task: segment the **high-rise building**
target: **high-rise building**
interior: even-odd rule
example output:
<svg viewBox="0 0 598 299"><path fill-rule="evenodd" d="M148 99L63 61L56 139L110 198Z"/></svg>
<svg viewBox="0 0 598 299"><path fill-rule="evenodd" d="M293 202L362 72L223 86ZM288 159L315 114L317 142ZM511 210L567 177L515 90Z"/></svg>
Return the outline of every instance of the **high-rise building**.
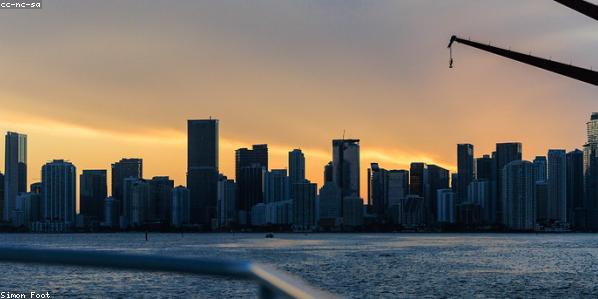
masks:
<svg viewBox="0 0 598 299"><path fill-rule="evenodd" d="M585 228L594 230L598 229L598 112L593 112L590 119L586 124L587 126L587 132L588 142L583 146L584 156L584 175L585 197L584 201L585 215Z"/></svg>
<svg viewBox="0 0 598 299"><path fill-rule="evenodd" d="M332 141L333 153L333 181L341 190L343 196L355 195L359 196L360 192L360 148L358 139L340 139Z"/></svg>
<svg viewBox="0 0 598 299"><path fill-rule="evenodd" d="M119 210L118 203L113 197L107 197L104 201L103 223L102 221L101 225L109 228L113 228L118 226L119 219L118 210Z"/></svg>
<svg viewBox="0 0 598 299"><path fill-rule="evenodd" d="M199 224L205 229L209 229L216 222L217 214L217 185L219 174L219 121L214 119L206 119L202 120L188 120L187 124L188 130L188 145L187 186L190 195L190 220L192 224Z"/></svg>
<svg viewBox="0 0 598 299"><path fill-rule="evenodd" d="M324 168L324 183L328 182L332 182L334 181L333 170L333 165L331 160Z"/></svg>
<svg viewBox="0 0 598 299"><path fill-rule="evenodd" d="M82 214L86 217L98 222L103 221L104 203L107 196L107 170L83 170L80 176L80 214Z"/></svg>
<svg viewBox="0 0 598 299"><path fill-rule="evenodd" d="M399 224L406 228L417 228L425 225L424 201L423 197L416 195L408 195L402 199L400 204L399 211Z"/></svg>
<svg viewBox="0 0 598 299"><path fill-rule="evenodd" d="M42 184L43 188L42 213L43 220L48 223L62 223L68 226L75 226L76 204L76 168L72 163L62 160L54 160L42 166Z"/></svg>
<svg viewBox="0 0 598 299"><path fill-rule="evenodd" d="M148 181L150 189L150 196L148 204L148 217L150 221L157 222L164 224L170 224L172 196L172 192L174 187L174 181L167 176L157 176Z"/></svg>
<svg viewBox="0 0 598 299"><path fill-rule="evenodd" d="M127 178L138 178L138 179L143 177L143 163L142 159L134 158L124 158L119 161L111 165L112 173L111 182L111 186L112 196L115 201L118 208L118 214L121 215L124 213L124 180Z"/></svg>
<svg viewBox="0 0 598 299"><path fill-rule="evenodd" d="M171 213L170 220L171 225L175 227L179 227L190 224L190 197L189 190L183 186L176 186L172 191Z"/></svg>
<svg viewBox="0 0 598 299"><path fill-rule="evenodd" d="M0 210L2 210L3 211L4 207L5 188L4 187L4 174L0 172ZM4 212L0 212L0 215L3 215L3 213Z"/></svg>
<svg viewBox="0 0 598 299"><path fill-rule="evenodd" d="M479 180L486 180L490 181L492 179L493 175L493 168L492 163L493 165L493 159L489 156L491 155L483 155L482 157L478 158L476 158L476 178Z"/></svg>
<svg viewBox="0 0 598 299"><path fill-rule="evenodd" d="M299 149L294 149L288 153L289 180L290 184L301 183L305 181L305 158L303 152ZM292 190L290 195L292 199Z"/></svg>
<svg viewBox="0 0 598 299"><path fill-rule="evenodd" d="M430 164L428 167L429 189L428 196L424 197L425 203L425 208L426 218L427 224L432 224L436 222L437 208L437 190L445 189L449 189L449 172L448 170L436 165Z"/></svg>
<svg viewBox="0 0 598 299"><path fill-rule="evenodd" d="M583 152L577 149L567 153L567 195L567 206L569 223L574 227L583 227L584 219L584 207L583 198L584 194L583 177Z"/></svg>
<svg viewBox="0 0 598 299"><path fill-rule="evenodd" d="M471 182L468 188L468 198L470 203L477 204L480 208L480 216L482 223L488 224L492 224L496 222L495 218L496 204L493 200L491 192L491 180L481 179L483 180L475 180Z"/></svg>
<svg viewBox="0 0 598 299"><path fill-rule="evenodd" d="M293 192L295 197L293 200L293 229L300 231L311 230L315 228L316 222L316 200L317 184L306 181L302 183L293 184Z"/></svg>
<svg viewBox="0 0 598 299"><path fill-rule="evenodd" d="M536 221L538 224L545 225L549 224L548 217L548 210L549 202L548 189L548 181L536 180L535 186L536 190L536 194L535 198L536 204Z"/></svg>
<svg viewBox="0 0 598 299"><path fill-rule="evenodd" d="M473 180L475 176L474 151L474 146L471 144L457 144L457 164L458 171L457 196L457 200L459 203L463 202L467 202L467 190L469 183Z"/></svg>
<svg viewBox="0 0 598 299"><path fill-rule="evenodd" d="M388 188L387 196L388 208L387 218L391 224L399 224L399 207L401 202L409 193L409 171L405 170L389 170L387 174Z"/></svg>
<svg viewBox="0 0 598 299"><path fill-rule="evenodd" d="M129 177L124 179L123 190L124 207L123 220L120 226L124 228L133 227L139 227L145 224L149 219L149 214L150 186L147 180Z"/></svg>
<svg viewBox="0 0 598 299"><path fill-rule="evenodd" d="M450 223L448 224L456 223L456 194L450 189L439 189L436 196L437 200L436 222L441 223Z"/></svg>
<svg viewBox="0 0 598 299"><path fill-rule="evenodd" d="M250 224L251 207L259 203L263 203L263 173L268 170L268 149L266 144L253 145L252 149L242 148L235 151L236 158L235 163L236 181L237 193L236 191L239 224L244 225Z"/></svg>
<svg viewBox="0 0 598 299"><path fill-rule="evenodd" d="M410 164L410 178L409 193L412 195L416 195L424 198L429 195L429 179L428 166L424 163L419 162L415 162Z"/></svg>
<svg viewBox="0 0 598 299"><path fill-rule="evenodd" d="M286 169L273 169L270 171L263 171L263 183L264 203L268 204L281 201L285 201L290 199L290 178L287 174Z"/></svg>
<svg viewBox="0 0 598 299"><path fill-rule="evenodd" d="M41 219L40 215L41 207L41 198L40 194L28 192L26 193L20 193L17 197L16 206L13 215L13 226L19 227L20 226L24 226L28 227L33 222L39 221Z"/></svg>
<svg viewBox="0 0 598 299"><path fill-rule="evenodd" d="M4 194L3 217L3 221L11 221L12 212L15 208L17 195L22 192L27 192L26 188L27 180L27 135L11 132L7 132L5 139L5 162L4 185Z"/></svg>
<svg viewBox="0 0 598 299"><path fill-rule="evenodd" d="M509 163L503 167L502 176L502 193L503 223L508 229L521 230L534 230L536 222L536 180L534 174L533 164L530 161L516 160Z"/></svg>
<svg viewBox="0 0 598 299"><path fill-rule="evenodd" d="M373 209L373 211L377 216L379 221L383 222L386 220L386 216L388 204L388 171L380 167L379 167L378 163L371 163L371 168L368 168L368 206Z"/></svg>
<svg viewBox="0 0 598 299"><path fill-rule="evenodd" d="M225 176L220 176L218 183L217 193L218 195L218 219L219 227L222 228L230 227L238 224L237 210L236 199L236 185L233 179L229 179Z"/></svg>
<svg viewBox="0 0 598 299"><path fill-rule="evenodd" d="M30 185L30 192L38 194L41 194L42 192L42 186L41 182L35 182Z"/></svg>
<svg viewBox="0 0 598 299"><path fill-rule="evenodd" d="M547 181L548 177L547 170L547 166L548 164L546 156L536 156L533 162L534 169L535 175L537 181Z"/></svg>
<svg viewBox="0 0 598 299"><path fill-rule="evenodd" d="M503 209L502 204L503 202L502 197L502 193L503 189L502 186L503 178L502 180L503 169L508 163L522 159L522 144L517 142L512 142L508 143L496 143L496 150L493 154L494 165L496 173L495 172L494 180L496 183L496 194L495 196L497 204L496 217L497 221L502 221L503 219L502 213Z"/></svg>
<svg viewBox="0 0 598 299"><path fill-rule="evenodd" d="M319 193L319 219L318 223L320 227L327 228L333 228L339 226L341 223L342 215L341 206L342 197L341 190L333 182L329 181L324 183Z"/></svg>
<svg viewBox="0 0 598 299"><path fill-rule="evenodd" d="M563 224L568 222L567 215L567 168L566 164L567 160L565 150L558 150L552 149L548 151L548 169L547 173L548 191L548 219Z"/></svg>
<svg viewBox="0 0 598 299"><path fill-rule="evenodd" d="M363 226L363 213L364 208L362 199L356 195L351 195L343 197L343 225L344 229L352 229Z"/></svg>

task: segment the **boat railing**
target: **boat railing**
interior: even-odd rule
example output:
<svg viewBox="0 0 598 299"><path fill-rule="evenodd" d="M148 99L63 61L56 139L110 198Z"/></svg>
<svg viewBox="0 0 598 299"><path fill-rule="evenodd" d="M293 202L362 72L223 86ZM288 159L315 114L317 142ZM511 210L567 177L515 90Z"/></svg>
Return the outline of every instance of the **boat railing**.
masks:
<svg viewBox="0 0 598 299"><path fill-rule="evenodd" d="M299 299L316 298L335 298L332 294L313 288L300 279L267 266L251 262L243 262L222 260L174 257L121 253L102 251L55 249L43 249L8 247L0 247L0 262L9 262L54 265L62 265L127 270L157 272L169 272L187 274L217 276L227 278L252 281L258 284L259 288L258 294L260 298L268 299L275 298L295 298Z"/></svg>

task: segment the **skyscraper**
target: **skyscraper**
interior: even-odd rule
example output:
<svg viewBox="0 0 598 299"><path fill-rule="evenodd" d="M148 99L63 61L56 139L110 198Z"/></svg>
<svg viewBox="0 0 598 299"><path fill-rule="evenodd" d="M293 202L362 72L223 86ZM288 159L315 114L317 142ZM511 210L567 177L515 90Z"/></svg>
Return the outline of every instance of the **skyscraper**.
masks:
<svg viewBox="0 0 598 299"><path fill-rule="evenodd" d="M329 181L324 183L319 193L319 220L318 224L325 229L329 229L340 225L340 222L342 214L341 207L342 195L340 189L333 182Z"/></svg>
<svg viewBox="0 0 598 299"><path fill-rule="evenodd" d="M83 170L80 176L80 213L94 221L99 222L103 220L104 202L107 196L107 170Z"/></svg>
<svg viewBox="0 0 598 299"><path fill-rule="evenodd" d="M502 193L503 223L508 229L523 230L534 230L536 222L536 192L535 185L536 181L532 163L528 161L516 160L509 163L502 168Z"/></svg>
<svg viewBox="0 0 598 299"><path fill-rule="evenodd" d="M62 223L68 226L74 226L75 222L76 204L76 168L72 163L62 160L55 160L45 164L42 168L42 183L43 189L42 212L42 216L45 222L52 223Z"/></svg>
<svg viewBox="0 0 598 299"><path fill-rule="evenodd" d="M199 224L205 229L211 228L216 221L217 215L217 187L219 172L219 120L211 119L206 120L188 120L188 145L187 186L190 196L190 220L192 224Z"/></svg>
<svg viewBox="0 0 598 299"><path fill-rule="evenodd" d="M410 168L409 193L412 195L416 195L422 197L429 196L429 179L428 166L424 163L419 162L415 162L410 164Z"/></svg>
<svg viewBox="0 0 598 299"><path fill-rule="evenodd" d="M293 184L295 198L293 200L293 225L294 229L300 231L311 230L315 228L316 220L316 200L317 184L306 181L302 183Z"/></svg>
<svg viewBox="0 0 598 299"><path fill-rule="evenodd" d="M171 214L170 219L171 225L175 227L179 227L190 224L190 214L189 216L190 209L189 194L189 190L183 186L178 186L173 189L172 193Z"/></svg>
<svg viewBox="0 0 598 299"><path fill-rule="evenodd" d="M425 203L426 215L426 219L428 224L432 224L436 222L437 210L437 190L445 189L449 189L449 171L443 168L436 165L430 164L428 166L429 188L428 197L424 197Z"/></svg>
<svg viewBox="0 0 598 299"><path fill-rule="evenodd" d="M263 184L264 202L267 204L281 201L285 201L290 199L290 185L289 183L290 179L287 175L286 169L273 169L270 171L263 171Z"/></svg>
<svg viewBox="0 0 598 299"><path fill-rule="evenodd" d="M124 179L123 189L124 209L123 216L124 214L124 220L121 224L123 228L134 227L139 227L145 224L149 219L149 214L150 186L147 180L129 177L129 178Z"/></svg>
<svg viewBox="0 0 598 299"><path fill-rule="evenodd" d="M548 151L548 169L547 173L548 191L548 219L564 224L568 221L567 216L567 177L566 154L565 150L558 150L552 149Z"/></svg>
<svg viewBox="0 0 598 299"><path fill-rule="evenodd" d="M456 197L454 192L450 189L439 189L436 196L437 200L436 207L437 205L436 218L436 222L441 223L456 223Z"/></svg>
<svg viewBox="0 0 598 299"><path fill-rule="evenodd" d="M303 152L299 149L294 149L288 153L289 180L290 184L301 183L305 180L305 158ZM292 197L292 189L290 192L291 199Z"/></svg>
<svg viewBox="0 0 598 299"><path fill-rule="evenodd" d="M143 176L142 159L134 158L124 158L119 161L111 165L112 171L111 186L112 192L112 196L118 208L118 214L121 215L124 213L124 200L123 196L124 190L124 180L127 178L142 178Z"/></svg>
<svg viewBox="0 0 598 299"><path fill-rule="evenodd" d="M492 171L493 167L492 165L493 163L493 159L489 156L491 155L483 155L482 157L478 158L476 158L476 178L479 180L486 180L490 181L492 179L493 175Z"/></svg>
<svg viewBox="0 0 598 299"><path fill-rule="evenodd" d="M0 172L0 210L2 210L3 211L4 207L5 188L4 185L4 174ZM0 212L0 215L3 215L3 213L4 212Z"/></svg>
<svg viewBox="0 0 598 299"><path fill-rule="evenodd" d="M333 151L333 180L337 186L341 189L343 196L354 195L360 196L360 148L358 139L339 139L332 141Z"/></svg>
<svg viewBox="0 0 598 299"><path fill-rule="evenodd" d="M570 224L574 227L583 227L584 221L584 207L583 198L584 194L583 179L583 152L577 149L568 153L567 154L567 205L568 215L567 217Z"/></svg>
<svg viewBox="0 0 598 299"><path fill-rule="evenodd" d="M174 187L174 181L167 176L157 176L148 181L150 189L150 195L148 207L148 216L150 221L159 222L166 225L170 224L172 196L172 192Z"/></svg>
<svg viewBox="0 0 598 299"><path fill-rule="evenodd" d="M474 146L471 144L457 144L457 153L458 163L457 167L458 169L457 200L459 203L463 202L467 202L467 188L469 184L474 178Z"/></svg>
<svg viewBox="0 0 598 299"><path fill-rule="evenodd" d="M324 183L328 182L332 182L334 181L333 170L333 165L331 160L328 164L325 165L324 170L324 174L323 179L324 177Z"/></svg>
<svg viewBox="0 0 598 299"><path fill-rule="evenodd" d="M379 221L384 222L387 210L388 204L388 173L386 169L379 167L378 163L371 163L371 168L368 168L368 205L378 217Z"/></svg>
<svg viewBox="0 0 598 299"><path fill-rule="evenodd" d="M496 195L497 203L496 218L499 222L503 220L502 211L503 211L502 204L503 203L502 196L502 190L503 192L502 184L503 180L502 177L503 173L503 169L508 163L522 159L522 144L517 142L512 142L508 143L496 143L496 150L493 157L496 172L495 176L496 188Z"/></svg>
<svg viewBox="0 0 598 299"><path fill-rule="evenodd" d="M11 221L12 212L15 208L16 204L16 198L19 192L27 192L27 137L26 135L13 132L7 132L5 139L5 163L4 188L3 221Z"/></svg>
<svg viewBox="0 0 598 299"><path fill-rule="evenodd" d="M220 228L230 227L238 224L237 214L236 195L236 185L234 180L229 179L225 176L220 176L218 183L217 193L218 195L218 220Z"/></svg>
<svg viewBox="0 0 598 299"><path fill-rule="evenodd" d="M587 143L583 146L584 156L584 176L585 196L584 203L586 224L586 228L591 229L598 229L598 112L593 112L590 119L586 124L587 126Z"/></svg>
<svg viewBox="0 0 598 299"><path fill-rule="evenodd" d="M236 150L235 155L236 159L235 162L236 182L237 190L236 194L237 198L237 206L239 213L239 224L246 225L251 223L250 218L251 208L255 205L263 202L263 173L268 170L268 149L266 144L253 145L252 149L243 148Z"/></svg>
<svg viewBox="0 0 598 299"><path fill-rule="evenodd" d="M547 170L547 166L548 164L546 156L536 156L533 162L534 169L535 175L537 181L547 181L548 177Z"/></svg>

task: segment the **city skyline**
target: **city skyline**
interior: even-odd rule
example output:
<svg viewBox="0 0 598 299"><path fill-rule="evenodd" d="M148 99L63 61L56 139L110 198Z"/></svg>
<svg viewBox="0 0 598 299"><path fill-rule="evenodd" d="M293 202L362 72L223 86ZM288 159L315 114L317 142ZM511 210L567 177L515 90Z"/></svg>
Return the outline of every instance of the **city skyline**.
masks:
<svg viewBox="0 0 598 299"><path fill-rule="evenodd" d="M331 139L341 138L343 132L362 141L361 165L376 161L386 168L406 169L410 161L423 161L454 170L457 164L453 152L454 143L475 143L477 153L489 153L496 142L520 141L525 145L524 158L529 160L550 148L578 148L585 140L579 124L596 105L592 87L466 48L454 49L455 70L448 70L447 38L455 33L524 51L529 51L587 67L597 60L594 22L556 4L512 1L454 1L449 4L386 1L362 2L279 1L275 7L259 1L237 7L226 1L186 3L175 8L159 3L144 3L144 10L118 3L118 8L129 13L113 13L116 2L104 1L85 4L55 4L40 11L3 15L0 25L14 29L0 55L11 58L4 68L11 71L0 84L0 129L26 133L30 136L29 182L39 180L39 169L44 162L57 158L71 159L81 169L104 168L123 157L143 157L148 177L168 173L179 185L185 182L185 119L214 117L222 120L220 152L222 172L232 177L234 166L233 150L259 143L268 143L272 168L284 167L287 149L300 148L306 153L306 175L321 186L321 164L327 162ZM77 21L76 28L63 20L65 12ZM492 18L484 18L475 11L493 11ZM62 32L59 39L47 38L55 32ZM365 184L362 179L360 196L365 197ZM96 51L109 44L112 50ZM34 85L22 85L36 77Z"/></svg>

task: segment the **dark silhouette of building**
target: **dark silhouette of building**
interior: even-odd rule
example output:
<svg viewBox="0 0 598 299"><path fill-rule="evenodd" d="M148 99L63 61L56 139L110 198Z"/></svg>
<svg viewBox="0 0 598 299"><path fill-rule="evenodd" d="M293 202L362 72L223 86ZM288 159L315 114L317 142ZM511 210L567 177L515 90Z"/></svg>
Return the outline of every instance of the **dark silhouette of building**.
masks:
<svg viewBox="0 0 598 299"><path fill-rule="evenodd" d="M588 142L583 146L584 158L584 175L585 197L584 201L585 213L585 228L593 230L598 230L598 112L594 112L591 116L590 121L586 123L587 127L587 132Z"/></svg>
<svg viewBox="0 0 598 299"><path fill-rule="evenodd" d="M251 223L251 210L254 205L263 202L263 192L262 188L263 180L263 173L268 170L268 149L266 144L253 145L252 149L243 148L236 150L236 156L235 165L237 192L236 191L237 201L237 206L239 210L239 224L243 225L247 225Z"/></svg>
<svg viewBox="0 0 598 299"><path fill-rule="evenodd" d="M430 189L429 194L425 200L426 216L426 220L428 224L432 224L436 222L437 210L437 191L440 190L449 188L449 170L443 168L439 166L430 164L428 166L429 188Z"/></svg>
<svg viewBox="0 0 598 299"><path fill-rule="evenodd" d="M535 175L537 181L547 181L548 176L547 174L548 164L547 157L545 156L536 156L533 162L534 169Z"/></svg>
<svg viewBox="0 0 598 299"><path fill-rule="evenodd" d="M157 176L149 180L150 195L148 211L149 215L149 220L155 222L159 222L163 224L170 224L171 211L172 193L174 186L174 181L167 176Z"/></svg>
<svg viewBox="0 0 598 299"><path fill-rule="evenodd" d="M379 167L378 163L371 163L371 168L368 168L368 207L375 213L377 217L379 222L383 222L387 211L388 203L388 173L386 169Z"/></svg>
<svg viewBox="0 0 598 299"><path fill-rule="evenodd" d="M492 179L493 175L492 169L493 159L489 156L491 155L484 155L481 157L476 159L476 178L479 180L486 180L490 181Z"/></svg>
<svg viewBox="0 0 598 299"><path fill-rule="evenodd" d="M80 176L80 213L90 220L99 222L103 220L104 202L107 196L107 170L83 170Z"/></svg>
<svg viewBox="0 0 598 299"><path fill-rule="evenodd" d="M62 160L54 160L42 166L42 182L43 190L42 213L44 221L48 223L62 223L68 226L75 226L76 202L76 168L72 163Z"/></svg>
<svg viewBox="0 0 598 299"><path fill-rule="evenodd" d="M42 192L42 186L41 182L35 182L30 185L30 192L37 194L41 194Z"/></svg>
<svg viewBox="0 0 598 299"><path fill-rule="evenodd" d="M467 188L468 186L474 178L474 146L471 144L457 144L457 158L458 162L457 169L458 167L457 199L457 203L467 202ZM436 192L432 192L433 194Z"/></svg>
<svg viewBox="0 0 598 299"><path fill-rule="evenodd" d="M316 224L316 207L317 185L308 181L304 181L306 182L293 184L292 187L294 190L295 197L293 200L293 228L298 231L312 230Z"/></svg>
<svg viewBox="0 0 598 299"><path fill-rule="evenodd" d="M410 178L409 193L412 195L416 195L420 197L425 198L427 194L429 197L429 184L428 167L425 163L419 162L415 162L410 164Z"/></svg>
<svg viewBox="0 0 598 299"><path fill-rule="evenodd" d="M188 154L187 177L187 188L189 189L190 213L189 212L191 224L198 224L205 229L213 228L217 218L217 189L219 170L219 120L211 119L205 120L188 120Z"/></svg>
<svg viewBox="0 0 598 299"><path fill-rule="evenodd" d="M341 190L343 197L351 195L355 195L359 196L360 192L360 148L358 139L340 139L332 141L333 151L333 180L335 183Z"/></svg>
<svg viewBox="0 0 598 299"><path fill-rule="evenodd" d="M4 186L4 174L0 172L0 210L3 210L4 204L4 195L5 197L4 191L5 193ZM1 211L0 214L1 215L2 215Z"/></svg>
<svg viewBox="0 0 598 299"><path fill-rule="evenodd" d="M304 182L306 178L305 175L305 158L303 152L299 149L294 149L288 153L289 180L290 185ZM293 188L290 188L290 197L293 198Z"/></svg>
<svg viewBox="0 0 598 299"><path fill-rule="evenodd" d="M329 182L333 182L333 165L331 160L329 163L325 165L324 170L324 183Z"/></svg>
<svg viewBox="0 0 598 299"><path fill-rule="evenodd" d="M4 185L4 194L3 217L4 221L11 221L13 212L16 206L16 199L19 193L27 191L27 135L11 132L7 132L5 138L5 162Z"/></svg>
<svg viewBox="0 0 598 299"><path fill-rule="evenodd" d="M583 227L584 206L583 199L584 194L583 179L583 152L578 149L567 153L566 159L567 171L567 202L568 218L571 225L576 228L579 227Z"/></svg>
<svg viewBox="0 0 598 299"><path fill-rule="evenodd" d="M112 196L118 208L118 215L122 215L124 212L124 180L127 178L143 178L142 159L134 158L123 158L118 162L111 164L112 173L111 182Z"/></svg>
<svg viewBox="0 0 598 299"><path fill-rule="evenodd" d="M522 144L517 142L511 142L509 143L496 143L496 150L494 158L496 170L495 176L496 180L496 194L497 204L496 219L502 223L503 217L503 210L502 203L503 205L502 194L502 184L503 168L508 164L513 161L522 160Z"/></svg>

